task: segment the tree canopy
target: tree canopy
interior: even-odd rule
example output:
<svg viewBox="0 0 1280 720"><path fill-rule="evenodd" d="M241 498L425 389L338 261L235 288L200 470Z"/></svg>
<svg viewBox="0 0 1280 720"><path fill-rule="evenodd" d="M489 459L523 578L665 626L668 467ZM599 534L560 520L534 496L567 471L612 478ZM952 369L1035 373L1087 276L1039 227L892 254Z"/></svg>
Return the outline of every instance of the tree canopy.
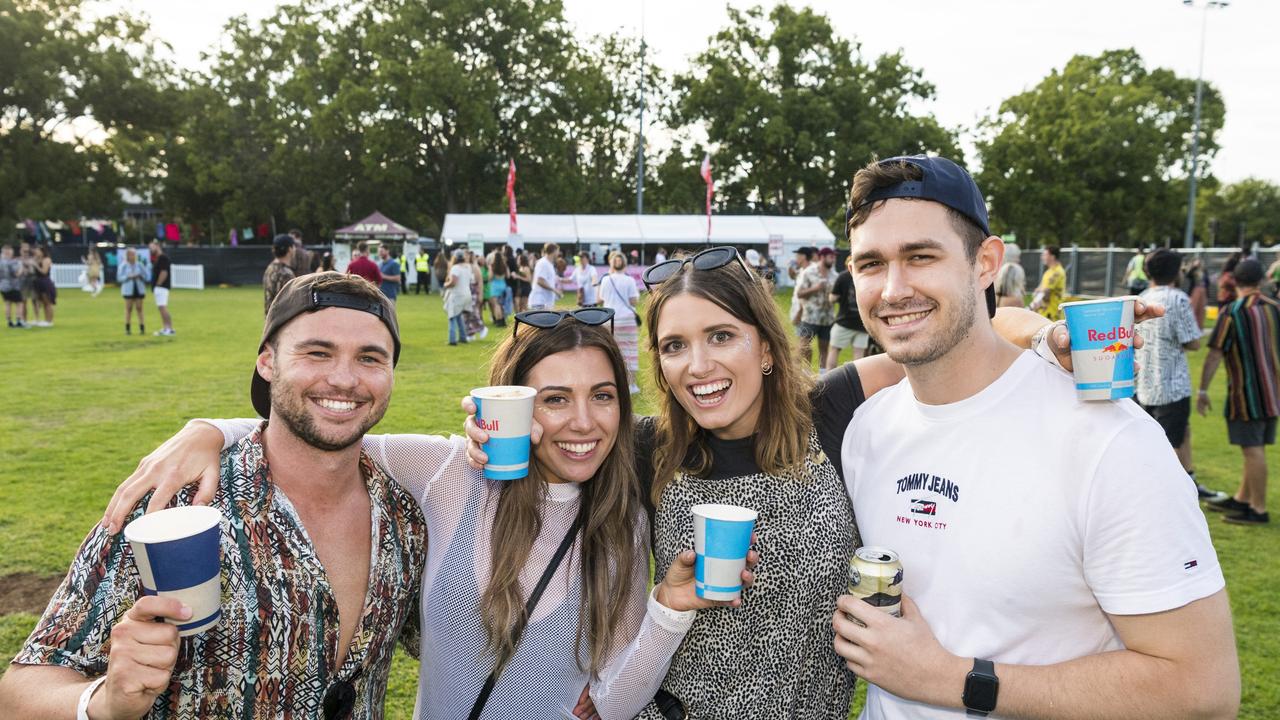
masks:
<svg viewBox="0 0 1280 720"><path fill-rule="evenodd" d="M377 209L432 235L449 212L501 212L508 159L516 160L520 210L549 213L624 213L634 209L638 116L642 101L657 148L646 148L646 211L701 213L705 194L697 167L711 153L718 212L818 215L839 234L849 179L873 157L926 152L964 161L957 128L944 128L928 110L935 88L900 52L868 58L821 13L785 4L728 10L729 19L684 71L672 75L642 62L639 40L621 34L587 38L573 32L559 0L343 0L293 0L260 22L234 17L197 70L175 69L144 20L104 0L0 0L0 194L0 221L119 214L124 189L150 197L171 218L199 228L196 238L222 240L228 228L269 222L317 237ZM1009 98L976 129L973 161L997 231L1014 231L1032 243L1085 244L1156 242L1183 234L1195 82L1147 65L1134 50L1111 50L1096 56L1076 56L1026 91ZM1203 102L1198 237L1226 239L1245 227L1245 237L1273 243L1280 233L1277 186L1257 179L1222 187L1212 172L1225 110L1220 93L1206 83Z"/></svg>
<svg viewBox="0 0 1280 720"><path fill-rule="evenodd" d="M1167 69L1149 69L1135 50L1114 50L1095 57L1076 55L1060 70L1054 70L1033 88L1003 101L996 115L983 123L977 149L983 164L977 179L989 199L995 230L1013 231L1038 243L1091 245L1124 244L1181 236L1186 209L1186 189L1196 80L1178 77ZM1221 96L1211 84L1204 85L1200 149L1202 175L1209 176L1225 111Z"/></svg>
<svg viewBox="0 0 1280 720"><path fill-rule="evenodd" d="M849 180L856 170L877 156L933 152L960 158L953 133L940 125L931 115L913 113L912 106L933 99L934 87L898 53L884 55L869 63L860 56L858 45L838 36L827 17L808 9L779 4L767 13L758 6L744 11L729 7L730 25L713 36L708 48L694 59L690 71L674 79L678 99L673 118L683 127L702 127L715 151L715 162L725 180L720 183L719 204L726 209L771 213L819 215L841 225Z"/></svg>
<svg viewBox="0 0 1280 720"><path fill-rule="evenodd" d="M139 150L156 131L174 125L167 100L173 70L157 57L155 44L147 36L147 26L126 14L106 12L76 0L0 0L0 111L0 218L56 217L93 212L114 212L120 205L118 188L135 183L134 173L149 164L155 146L139 154Z"/></svg>

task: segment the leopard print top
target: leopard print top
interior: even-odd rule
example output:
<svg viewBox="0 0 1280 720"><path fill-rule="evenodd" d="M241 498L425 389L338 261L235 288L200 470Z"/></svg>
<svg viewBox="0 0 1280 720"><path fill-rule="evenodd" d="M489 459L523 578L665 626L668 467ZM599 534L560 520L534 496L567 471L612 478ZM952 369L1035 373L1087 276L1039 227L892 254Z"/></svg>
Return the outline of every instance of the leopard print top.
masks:
<svg viewBox="0 0 1280 720"><path fill-rule="evenodd" d="M698 503L728 503L758 510L756 550L761 554L754 585L744 590L742 608L721 607L700 611L672 661L662 687L682 701L690 717L741 720L748 718L846 719L855 678L833 648L832 618L837 597L847 589L849 557L859 541L852 511L841 477L822 449L817 432L810 432L808 457L800 478L758 474L708 480L681 473L664 491L655 515L654 535L655 579L662 579L678 552L694 546L690 509ZM662 713L651 703L637 718L644 720L662 720Z"/></svg>

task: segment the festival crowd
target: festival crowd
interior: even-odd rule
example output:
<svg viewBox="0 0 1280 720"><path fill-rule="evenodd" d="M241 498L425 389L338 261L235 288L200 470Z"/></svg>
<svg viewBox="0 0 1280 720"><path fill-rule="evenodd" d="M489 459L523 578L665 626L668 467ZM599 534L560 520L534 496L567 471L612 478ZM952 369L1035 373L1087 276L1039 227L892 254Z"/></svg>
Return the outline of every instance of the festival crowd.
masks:
<svg viewBox="0 0 1280 720"><path fill-rule="evenodd" d="M1179 257L1154 253L1142 264L1152 286L1137 313L1152 374L1139 401L1082 402L1076 396L1066 330L1056 319L1059 277L1051 261L1030 310L1007 306L1006 245L990 232L984 197L968 173L945 158L914 156L872 162L854 176L846 221L851 260L838 272L834 252L807 248L797 257L794 317L784 319L758 266L728 246L662 259L642 272L648 299L641 319L623 255L613 254L603 277L578 260L577 309L558 309L560 248L548 243L536 259L506 248L482 258L461 249L436 262L453 344L483 336L482 314L512 327L493 353L487 382L536 388L530 475L514 482L485 479L487 433L469 415L463 436L371 433L389 406L401 345L394 298L403 273L392 253L359 251L349 274L292 271L297 249L279 238L249 397L259 419L196 419L142 460L81 546L67 576L0 684L0 706L19 717L164 718L380 718L395 644L419 658L416 718L847 718L857 677L867 684L863 718L1035 717L1040 718L1235 717L1240 703L1240 674L1224 577L1179 446L1180 359L1195 341L1177 285ZM222 615L216 626L190 638L177 633L192 611L172 598L144 593L122 526L171 502L210 505L221 512ZM1208 342L1228 368L1232 441L1245 449L1274 442L1280 305L1258 292L1262 271L1244 259L1234 269L1236 299L1222 314ZM738 600L700 598L692 508L706 504L741 505L759 512ZM901 614L892 615L849 594L851 554L862 545L890 548L902 558ZM645 332L658 410L651 418L633 414L638 333ZM1262 481L1249 477L1222 510L1265 521ZM1269 374L1270 384L1237 385L1236 366ZM821 373L810 371L815 338Z"/></svg>

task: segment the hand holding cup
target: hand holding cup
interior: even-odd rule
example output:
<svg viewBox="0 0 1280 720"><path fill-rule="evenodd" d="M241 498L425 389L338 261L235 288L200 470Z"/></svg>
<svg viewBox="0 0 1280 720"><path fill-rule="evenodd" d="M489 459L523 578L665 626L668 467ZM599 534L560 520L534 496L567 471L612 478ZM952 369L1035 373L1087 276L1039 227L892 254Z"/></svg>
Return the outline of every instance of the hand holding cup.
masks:
<svg viewBox="0 0 1280 720"><path fill-rule="evenodd" d="M688 549L679 554L656 589L655 599L664 606L677 611L698 610L713 607L742 607L741 595L731 600L718 600L705 598L699 595L696 587L697 555L696 550ZM760 554L755 550L749 550L745 559L745 567L741 570L740 579L742 588L750 587L755 581L754 570L760 561ZM752 533L750 543L755 544L756 536Z"/></svg>
<svg viewBox="0 0 1280 720"><path fill-rule="evenodd" d="M471 396L467 396L461 399L461 409L468 414L464 424L464 429L467 439L467 459L470 466L477 470L482 470L489 461L489 456L483 451L483 445L488 442L490 438L489 433L479 427L476 421L477 406ZM544 430L535 418L532 422L530 428L530 442L532 446L537 446L540 442Z"/></svg>

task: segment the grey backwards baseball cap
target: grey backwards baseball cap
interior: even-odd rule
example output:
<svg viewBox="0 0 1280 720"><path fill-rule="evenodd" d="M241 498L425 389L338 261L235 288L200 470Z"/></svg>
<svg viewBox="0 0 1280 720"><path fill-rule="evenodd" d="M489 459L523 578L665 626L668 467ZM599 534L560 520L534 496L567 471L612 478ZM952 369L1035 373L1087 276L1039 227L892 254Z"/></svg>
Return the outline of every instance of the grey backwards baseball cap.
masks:
<svg viewBox="0 0 1280 720"><path fill-rule="evenodd" d="M297 277L285 285L273 301L266 318L258 350L259 354L277 331L299 315L329 308L344 308L367 312L379 318L389 331L393 340L393 368L398 361L401 346L394 304L372 284L360 277L333 272L320 272ZM270 394L270 383L260 376L255 365L251 381L251 399L254 408L262 418L269 418L271 409ZM372 292L367 296L341 292L327 287L334 280L365 283ZM318 283L322 288L316 289Z"/></svg>

